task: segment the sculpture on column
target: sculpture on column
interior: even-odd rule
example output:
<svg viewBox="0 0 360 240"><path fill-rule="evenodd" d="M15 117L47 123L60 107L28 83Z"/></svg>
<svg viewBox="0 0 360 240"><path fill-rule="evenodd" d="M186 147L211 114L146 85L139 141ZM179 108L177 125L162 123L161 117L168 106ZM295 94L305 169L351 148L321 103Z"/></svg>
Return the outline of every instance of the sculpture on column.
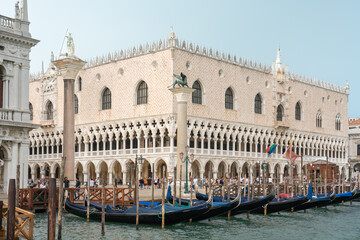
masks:
<svg viewBox="0 0 360 240"><path fill-rule="evenodd" d="M71 33L69 33L66 35L67 41L67 53L66 53L68 57L74 57L74 41L71 35Z"/></svg>
<svg viewBox="0 0 360 240"><path fill-rule="evenodd" d="M168 86L169 89L172 86L174 89L177 84L180 87L185 87L185 86L189 88L188 84L187 83L187 79L186 75L181 72L180 75L181 76L174 74L172 75L176 78L172 84L173 85Z"/></svg>

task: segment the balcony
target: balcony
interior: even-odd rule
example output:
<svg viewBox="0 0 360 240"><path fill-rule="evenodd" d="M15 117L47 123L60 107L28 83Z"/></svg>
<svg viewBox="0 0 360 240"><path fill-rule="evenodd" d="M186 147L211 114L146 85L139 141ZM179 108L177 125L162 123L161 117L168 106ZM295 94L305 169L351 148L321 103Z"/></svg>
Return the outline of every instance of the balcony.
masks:
<svg viewBox="0 0 360 240"><path fill-rule="evenodd" d="M275 121L274 127L277 129L284 130L288 129L290 126L291 125L287 122L283 121Z"/></svg>
<svg viewBox="0 0 360 240"><path fill-rule="evenodd" d="M45 121L41 121L40 123L41 127L46 128L51 127L55 127L55 125L54 120L47 120Z"/></svg>
<svg viewBox="0 0 360 240"><path fill-rule="evenodd" d="M0 124L5 125L12 125L21 126L23 122L23 124L29 124L30 122L30 115L29 111L21 111L13 109L1 108L0 109Z"/></svg>

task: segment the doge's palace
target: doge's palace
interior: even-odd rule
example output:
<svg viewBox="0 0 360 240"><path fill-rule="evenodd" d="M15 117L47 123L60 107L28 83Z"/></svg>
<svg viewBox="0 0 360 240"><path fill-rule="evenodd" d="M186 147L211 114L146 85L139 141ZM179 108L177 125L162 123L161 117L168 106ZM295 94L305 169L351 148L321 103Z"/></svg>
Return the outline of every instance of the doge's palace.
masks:
<svg viewBox="0 0 360 240"><path fill-rule="evenodd" d="M177 141L177 118L176 99L168 89L174 80L173 75L181 72L187 76L189 86L195 90L188 102L187 142L195 158L191 166L191 174L195 177L207 176L208 170L212 169L215 178L223 177L228 170L231 176L245 175L254 170L255 177L260 174L260 164L268 164L267 174L283 178L289 175L289 162L282 156L292 140L293 151L302 156L305 164L328 157L329 161L337 164L342 174L347 174L348 150L348 128L347 124L348 86L342 87L293 73L282 62L279 48L272 64L267 65L181 40L172 33L167 39L118 51L90 59L78 75L75 82L75 173L84 182L90 177L106 177L108 184L112 184L115 178L128 182L133 171L127 167L129 162L134 162L135 154L140 154L146 159L141 168L141 176L148 177L154 169L156 176L168 175L173 176L176 163ZM51 63L46 71L32 76L30 84L30 104L32 112L32 122L41 126L37 129L31 131L29 137L30 142L28 171L33 179L48 177L59 177L59 167L62 154L63 136L63 80L57 69ZM273 143L278 145L275 152L269 156L264 150ZM301 166L298 158L293 176L300 176ZM166 173L162 172L162 165L166 165Z"/></svg>
<svg viewBox="0 0 360 240"><path fill-rule="evenodd" d="M39 127L31 123L30 119L29 102L29 72L30 62L29 55L31 50L39 41L32 38L29 29L27 1L23 0L21 6L18 1L15 5L15 17L12 18L0 15L0 161L1 165L0 170L0 191L6 193L8 188L8 180L16 177L17 168L20 167L20 187L27 187L29 137L29 130Z"/></svg>

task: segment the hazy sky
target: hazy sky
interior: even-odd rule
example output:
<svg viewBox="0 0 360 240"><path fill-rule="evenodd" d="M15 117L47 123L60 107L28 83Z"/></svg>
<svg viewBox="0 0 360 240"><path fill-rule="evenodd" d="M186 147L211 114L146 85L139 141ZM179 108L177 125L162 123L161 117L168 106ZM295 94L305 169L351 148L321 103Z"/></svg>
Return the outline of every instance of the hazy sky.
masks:
<svg viewBox="0 0 360 240"><path fill-rule="evenodd" d="M82 0L28 0L30 28L33 37L42 41L32 51L31 72L41 71L41 62L44 61L46 69L50 58L51 51L58 55L67 28L72 33L75 43L76 55L84 59L135 46L144 43L169 37L170 26L173 26L176 34L179 38L233 54L239 57L245 57L269 65L275 60L277 47L281 45L282 62L289 66L289 71L344 86L347 81L350 85L349 110L349 117L360 117L360 92L360 79L358 73L360 65L360 33L359 29L360 17L360 1L303 0L299 1L288 0L278 1L273 0L223 1L147 0L138 1ZM13 17L15 0L1 0L0 14Z"/></svg>

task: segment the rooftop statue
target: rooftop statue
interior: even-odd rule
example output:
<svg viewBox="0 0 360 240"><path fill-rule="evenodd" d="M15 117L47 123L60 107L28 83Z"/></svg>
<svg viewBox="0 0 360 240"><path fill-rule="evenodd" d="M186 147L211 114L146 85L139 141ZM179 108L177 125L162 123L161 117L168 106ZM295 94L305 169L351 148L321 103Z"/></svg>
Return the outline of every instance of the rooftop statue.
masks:
<svg viewBox="0 0 360 240"><path fill-rule="evenodd" d="M74 57L74 43L73 39L71 35L71 33L69 33L66 35L67 41L67 56L70 57Z"/></svg>
<svg viewBox="0 0 360 240"><path fill-rule="evenodd" d="M181 72L180 75L181 76L174 74L172 75L176 78L172 84L173 85L168 86L169 89L172 86L174 89L177 84L180 87L185 87L185 86L189 88L188 84L187 83L187 79L186 75Z"/></svg>

